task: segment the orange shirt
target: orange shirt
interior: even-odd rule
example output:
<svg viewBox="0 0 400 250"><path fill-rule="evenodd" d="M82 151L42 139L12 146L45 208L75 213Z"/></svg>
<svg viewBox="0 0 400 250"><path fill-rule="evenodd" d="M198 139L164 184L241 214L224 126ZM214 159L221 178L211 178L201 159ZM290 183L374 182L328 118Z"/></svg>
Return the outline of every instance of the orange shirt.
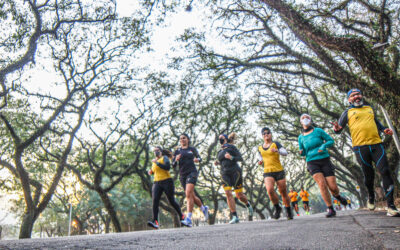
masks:
<svg viewBox="0 0 400 250"><path fill-rule="evenodd" d="M297 199L298 193L295 191L291 192L290 191L288 195L291 200L291 202L293 202L297 201Z"/></svg>
<svg viewBox="0 0 400 250"><path fill-rule="evenodd" d="M303 192L302 190L299 194L299 195L302 199L302 201L309 201L308 196L309 198L309 194L305 189Z"/></svg>

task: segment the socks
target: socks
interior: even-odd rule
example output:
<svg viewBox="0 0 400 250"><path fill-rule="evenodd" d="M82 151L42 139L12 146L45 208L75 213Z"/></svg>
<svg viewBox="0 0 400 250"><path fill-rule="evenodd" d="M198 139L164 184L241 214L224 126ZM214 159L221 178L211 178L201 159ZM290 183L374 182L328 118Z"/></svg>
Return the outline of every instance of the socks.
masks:
<svg viewBox="0 0 400 250"><path fill-rule="evenodd" d="M205 209L205 206L202 204L200 208L203 213Z"/></svg>
<svg viewBox="0 0 400 250"><path fill-rule="evenodd" d="M231 212L232 216L234 216L238 217L237 214L236 210L235 212Z"/></svg>
<svg viewBox="0 0 400 250"><path fill-rule="evenodd" d="M192 213L190 211L187 215L187 216L190 220L192 216Z"/></svg>

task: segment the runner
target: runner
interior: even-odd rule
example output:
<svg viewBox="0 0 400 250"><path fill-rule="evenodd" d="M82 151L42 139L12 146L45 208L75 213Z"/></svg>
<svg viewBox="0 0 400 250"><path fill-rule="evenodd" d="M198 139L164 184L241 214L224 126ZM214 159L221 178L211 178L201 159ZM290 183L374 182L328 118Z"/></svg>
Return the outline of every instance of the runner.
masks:
<svg viewBox="0 0 400 250"><path fill-rule="evenodd" d="M298 202L297 195L298 197L298 193L292 189L291 190L288 195L289 196L291 200L291 204L295 211L298 217L299 215Z"/></svg>
<svg viewBox="0 0 400 250"><path fill-rule="evenodd" d="M328 147L332 147L334 144L334 140L323 130L319 128L313 128L312 123L311 116L307 114L300 115L300 122L303 128L302 134L298 138L300 153L302 156L306 156L307 168L309 172L318 185L323 199L328 209L327 218L336 216L336 212L333 207L331 198L329 190L333 196L344 204L347 203L346 199L340 196L337 184L333 166L330 160L330 156L327 150Z"/></svg>
<svg viewBox="0 0 400 250"><path fill-rule="evenodd" d="M387 213L388 216L400 216L399 212L395 206L394 202L393 193L394 189L393 180L391 176L387 158L379 132L383 132L388 135L393 135L393 131L389 128L384 127L377 119L374 111L371 106L364 104L362 92L358 89L351 89L347 94L348 101L351 106L343 112L338 122L333 123L335 133L340 133L347 124L349 128L352 141L353 150L355 153L358 161L362 168L364 175L364 182L367 188L369 197L367 205L370 210L375 210L375 200L374 185L375 171L372 162L374 162L377 169L382 177L383 187L388 206Z"/></svg>
<svg viewBox="0 0 400 250"><path fill-rule="evenodd" d="M272 140L272 134L269 128L264 127L261 131L264 140L264 144L258 148L260 159L258 164L264 166L264 174L263 174L265 186L269 197L275 208L272 218L279 220L282 209L279 203L279 198L274 188L276 184L280 193L282 197L283 203L285 205L286 213L288 219L293 219L293 215L290 206L289 198L287 192L285 174L285 172L280 161L280 155L285 156L288 154L285 148L278 142Z"/></svg>
<svg viewBox="0 0 400 250"><path fill-rule="evenodd" d="M300 198L301 197L304 209L306 215L307 215L311 214L309 212L309 193L301 187L301 192L299 194Z"/></svg>
<svg viewBox="0 0 400 250"><path fill-rule="evenodd" d="M215 165L221 165L222 185L225 191L227 199L227 203L231 213L232 218L229 223L232 224L239 223L239 219L237 215L235 201L232 194L232 188L235 193L237 198L245 204L248 209L249 217L253 216L253 209L251 205L243 191L242 169L239 167L238 162L243 160L241 153L238 150L233 144L236 137L236 133L232 133L228 136L224 134L219 136L219 141L221 145L221 149L218 151L217 158Z"/></svg>
<svg viewBox="0 0 400 250"><path fill-rule="evenodd" d="M347 199L347 204L350 210L351 208L352 210L351 204L351 200L349 199Z"/></svg>
<svg viewBox="0 0 400 250"><path fill-rule="evenodd" d="M172 158L172 154L171 152L160 147L156 147L154 150L155 158L151 161L153 162L152 167L148 172L149 176L154 174L154 181L152 189L153 211L153 219L150 221L148 221L148 226L158 229L159 227L158 216L160 199L163 192L165 193L170 204L171 204L178 214L180 219L183 220L184 216L179 205L176 201L174 197L174 185L173 181L169 172L170 168L170 158ZM182 222L183 226L185 224Z"/></svg>
<svg viewBox="0 0 400 250"><path fill-rule="evenodd" d="M205 221L209 220L208 219L208 206L204 206L195 189L196 184L198 176L198 172L194 163L198 163L202 160L196 148L190 146L190 139L187 134L183 134L179 136L180 147L174 153L174 157L173 164L174 168L179 165L179 169L180 181L183 188L185 192L187 205L187 216L185 219L184 224L190 227L192 226L192 215L194 204L196 204L201 210L203 212Z"/></svg>

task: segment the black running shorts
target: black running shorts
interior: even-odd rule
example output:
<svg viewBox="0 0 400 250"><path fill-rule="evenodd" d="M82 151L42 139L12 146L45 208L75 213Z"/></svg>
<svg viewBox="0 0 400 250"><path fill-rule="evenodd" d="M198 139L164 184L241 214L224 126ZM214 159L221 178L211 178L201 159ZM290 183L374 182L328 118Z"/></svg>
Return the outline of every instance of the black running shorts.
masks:
<svg viewBox="0 0 400 250"><path fill-rule="evenodd" d="M180 180L181 184L185 191L186 187L186 183L187 185L188 183L196 185L198 176L198 172L197 171L195 172L191 172L187 174L183 175L180 176Z"/></svg>
<svg viewBox="0 0 400 250"><path fill-rule="evenodd" d="M334 169L334 167L331 162L329 157L321 159L317 160L314 160L307 162L307 169L312 176L317 173L321 173L325 176L323 177L335 176Z"/></svg>
<svg viewBox="0 0 400 250"><path fill-rule="evenodd" d="M264 178L269 177L275 178L273 179L276 181L277 181L281 180L285 178L285 171L283 170L278 172L274 172L264 173L263 176Z"/></svg>

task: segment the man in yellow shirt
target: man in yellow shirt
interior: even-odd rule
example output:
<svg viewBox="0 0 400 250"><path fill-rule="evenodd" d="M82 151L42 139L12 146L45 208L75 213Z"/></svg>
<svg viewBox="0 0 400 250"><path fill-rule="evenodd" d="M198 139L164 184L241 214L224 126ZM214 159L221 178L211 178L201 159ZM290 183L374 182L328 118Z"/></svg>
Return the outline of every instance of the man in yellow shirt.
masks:
<svg viewBox="0 0 400 250"><path fill-rule="evenodd" d="M389 164L380 134L382 132L388 135L393 135L392 129L384 127L377 119L374 109L370 106L364 104L361 90L357 89L351 89L347 94L348 101L350 105L348 109L344 111L338 121L333 123L335 133L340 133L346 125L349 127L350 134L352 141L353 150L359 163L362 168L364 176L364 183L368 191L368 200L367 207L371 210L375 210L375 194L374 190L375 176L375 168L381 174L383 187L387 201L387 216L400 216L400 211L398 211L394 203L394 182L390 172Z"/></svg>
<svg viewBox="0 0 400 250"><path fill-rule="evenodd" d="M308 196L309 198L309 193L301 187L301 192L299 194L302 200L304 209L306 214L309 215L309 201Z"/></svg>
<svg viewBox="0 0 400 250"><path fill-rule="evenodd" d="M298 193L292 189L291 190L288 195L291 200L292 207L293 207L297 215L298 216L299 216L298 201L297 199Z"/></svg>

